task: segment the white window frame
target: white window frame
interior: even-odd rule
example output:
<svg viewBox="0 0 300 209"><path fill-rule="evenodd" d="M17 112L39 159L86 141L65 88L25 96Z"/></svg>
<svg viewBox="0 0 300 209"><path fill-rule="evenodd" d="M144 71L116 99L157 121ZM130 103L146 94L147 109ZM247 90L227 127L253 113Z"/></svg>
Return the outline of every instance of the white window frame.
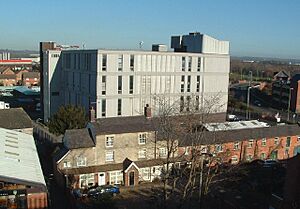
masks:
<svg viewBox="0 0 300 209"><path fill-rule="evenodd" d="M146 144L147 138L147 133L139 133L138 136L138 143L139 145L143 145Z"/></svg>
<svg viewBox="0 0 300 209"><path fill-rule="evenodd" d="M66 168L71 168L71 162L69 161L64 161L63 163L63 167Z"/></svg>
<svg viewBox="0 0 300 209"><path fill-rule="evenodd" d="M246 159L248 160L246 161L252 161L253 160L253 156L249 154L249 156L248 154Z"/></svg>
<svg viewBox="0 0 300 209"><path fill-rule="evenodd" d="M260 156L261 160L267 159L266 158L266 153L262 152Z"/></svg>
<svg viewBox="0 0 300 209"><path fill-rule="evenodd" d="M85 186L88 187L90 186L89 183L92 183L93 186L95 183L95 175L94 173L90 173L88 174L81 174L79 178L79 187L82 188L83 188L82 186L82 182L85 182Z"/></svg>
<svg viewBox="0 0 300 209"><path fill-rule="evenodd" d="M249 140L248 141L248 146L247 147L249 148L253 148L253 145L254 141L255 140L251 139Z"/></svg>
<svg viewBox="0 0 300 209"><path fill-rule="evenodd" d="M87 161L86 157L80 156L79 155L76 159L76 163L77 167L86 166L87 162Z"/></svg>
<svg viewBox="0 0 300 209"><path fill-rule="evenodd" d="M168 148L163 147L159 148L159 157L167 157L167 149Z"/></svg>
<svg viewBox="0 0 300 209"><path fill-rule="evenodd" d="M119 171L113 171L109 172L109 183L112 185L118 185L122 184L123 180L123 174L121 170Z"/></svg>
<svg viewBox="0 0 300 209"><path fill-rule="evenodd" d="M148 167L146 168L142 168L140 169L141 173L141 176L143 180L151 180L151 175L150 168Z"/></svg>
<svg viewBox="0 0 300 209"><path fill-rule="evenodd" d="M240 142L234 142L234 145L233 150L238 150L240 145Z"/></svg>
<svg viewBox="0 0 300 209"><path fill-rule="evenodd" d="M146 158L147 153L146 155L147 151L145 148L138 151L138 158Z"/></svg>
<svg viewBox="0 0 300 209"><path fill-rule="evenodd" d="M114 151L112 150L108 150L110 151L106 151L105 156L105 160L106 162L110 162L114 161L115 157L114 155ZM111 157L107 158L109 157L107 156L113 156Z"/></svg>
<svg viewBox="0 0 300 209"><path fill-rule="evenodd" d="M223 145L221 144L216 144L215 147L215 151L219 153L219 152L223 152Z"/></svg>
<svg viewBox="0 0 300 209"><path fill-rule="evenodd" d="M239 161L237 156L235 155L231 157L231 164L238 164L238 160ZM235 160L234 161L234 159L235 159Z"/></svg>
<svg viewBox="0 0 300 209"><path fill-rule="evenodd" d="M267 144L267 139L266 138L262 138L261 144L262 146L266 146Z"/></svg>
<svg viewBox="0 0 300 209"><path fill-rule="evenodd" d="M278 145L280 141L280 138L279 137L275 137L274 140L274 145Z"/></svg>
<svg viewBox="0 0 300 209"><path fill-rule="evenodd" d="M114 143L115 135L106 135L105 138L105 146L108 147L113 147ZM110 138L110 142L109 140Z"/></svg>

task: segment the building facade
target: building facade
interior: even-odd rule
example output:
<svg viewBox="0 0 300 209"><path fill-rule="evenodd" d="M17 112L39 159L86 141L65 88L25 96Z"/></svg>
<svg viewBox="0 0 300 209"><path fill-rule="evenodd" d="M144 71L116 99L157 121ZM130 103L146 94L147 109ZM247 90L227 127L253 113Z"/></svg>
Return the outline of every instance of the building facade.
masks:
<svg viewBox="0 0 300 209"><path fill-rule="evenodd" d="M43 56L44 58L43 66L44 72L43 76L44 94L44 120L47 121L50 116L55 113L60 105L70 104L83 106L88 111L92 104L95 108L97 118L124 116L134 116L143 114L144 107L148 104L153 110L154 116L157 112L157 100L154 98L161 97L167 98L171 104L177 103L188 109L188 104L194 103L200 108L204 106L206 101L213 97L219 97L219 103L223 105L215 112L226 112L228 95L229 66L230 62L229 49L227 45L221 53L217 50L203 53L196 53L188 51L184 52L144 51L95 50L62 50L64 51L50 50L46 51ZM214 43L207 41L206 46Z"/></svg>

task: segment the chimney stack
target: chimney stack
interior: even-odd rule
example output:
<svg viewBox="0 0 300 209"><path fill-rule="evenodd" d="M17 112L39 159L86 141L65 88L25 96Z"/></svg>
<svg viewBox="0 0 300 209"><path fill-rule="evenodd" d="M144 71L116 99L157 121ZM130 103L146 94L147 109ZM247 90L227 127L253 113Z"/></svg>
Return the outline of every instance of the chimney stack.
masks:
<svg viewBox="0 0 300 209"><path fill-rule="evenodd" d="M146 106L144 108L144 116L147 118L151 118L152 116L151 109L147 103Z"/></svg>
<svg viewBox="0 0 300 209"><path fill-rule="evenodd" d="M95 111L92 105L91 108L89 111L89 118L90 122L95 122L96 120L95 115Z"/></svg>

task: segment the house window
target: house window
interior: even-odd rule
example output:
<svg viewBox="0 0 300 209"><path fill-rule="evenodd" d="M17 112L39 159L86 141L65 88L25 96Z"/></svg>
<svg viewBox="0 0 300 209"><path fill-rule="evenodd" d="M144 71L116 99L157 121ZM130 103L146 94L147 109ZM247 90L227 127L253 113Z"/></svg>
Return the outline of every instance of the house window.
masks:
<svg viewBox="0 0 300 209"><path fill-rule="evenodd" d="M110 178L110 182L108 182L112 185L118 185L122 184L123 180L123 175L122 171L113 171L109 173Z"/></svg>
<svg viewBox="0 0 300 209"><path fill-rule="evenodd" d="M106 151L106 157L105 155L106 162L109 162L114 161L114 151Z"/></svg>
<svg viewBox="0 0 300 209"><path fill-rule="evenodd" d="M123 55L119 55L118 58L118 71L122 71L123 65Z"/></svg>
<svg viewBox="0 0 300 209"><path fill-rule="evenodd" d="M146 144L146 142L147 134L145 133L140 133L139 136L138 140L139 144Z"/></svg>
<svg viewBox="0 0 300 209"><path fill-rule="evenodd" d="M113 147L114 141L114 136L106 136L106 147Z"/></svg>
<svg viewBox="0 0 300 209"><path fill-rule="evenodd" d="M146 149L142 149L138 151L138 158L146 158Z"/></svg>
<svg viewBox="0 0 300 209"><path fill-rule="evenodd" d="M77 165L78 167L82 166L86 166L86 157L81 156L77 157L77 161L76 159Z"/></svg>
<svg viewBox="0 0 300 209"><path fill-rule="evenodd" d="M66 168L70 168L71 166L71 162L70 161L66 161L63 163L63 167Z"/></svg>
<svg viewBox="0 0 300 209"><path fill-rule="evenodd" d="M200 104L199 100L199 96L196 96L196 100L195 109L197 112L199 109Z"/></svg>
<svg viewBox="0 0 300 209"><path fill-rule="evenodd" d="M183 154L188 155L190 154L190 147L185 147L185 153Z"/></svg>
<svg viewBox="0 0 300 209"><path fill-rule="evenodd" d="M122 113L122 100L120 99L118 99L118 103L117 108L118 106L117 113L119 117Z"/></svg>
<svg viewBox="0 0 300 209"><path fill-rule="evenodd" d="M275 137L274 140L274 145L278 145L279 143L279 137Z"/></svg>
<svg viewBox="0 0 300 209"><path fill-rule="evenodd" d="M135 77L131 76L129 78L129 94L133 94L133 90L134 78Z"/></svg>
<svg viewBox="0 0 300 209"><path fill-rule="evenodd" d="M107 56L108 55L104 54L102 56L102 71L106 71L107 63Z"/></svg>
<svg viewBox="0 0 300 209"><path fill-rule="evenodd" d="M263 138L261 142L262 147L263 146L266 146L266 138Z"/></svg>
<svg viewBox="0 0 300 209"><path fill-rule="evenodd" d="M141 175L144 181L145 180L150 180L150 168L141 168Z"/></svg>
<svg viewBox="0 0 300 209"><path fill-rule="evenodd" d="M252 159L252 155L247 155L246 159L247 161L251 161Z"/></svg>
<svg viewBox="0 0 300 209"><path fill-rule="evenodd" d="M200 72L201 66L201 57L198 57L197 70L199 72Z"/></svg>
<svg viewBox="0 0 300 209"><path fill-rule="evenodd" d="M216 146L215 144L215 151L218 152L222 152L223 150L223 146L221 144L217 144Z"/></svg>
<svg viewBox="0 0 300 209"><path fill-rule="evenodd" d="M238 162L238 157L236 156L232 156L231 159L231 163L233 164L237 164Z"/></svg>
<svg viewBox="0 0 300 209"><path fill-rule="evenodd" d="M183 94L184 91L185 81L185 77L183 74L181 77L181 91Z"/></svg>
<svg viewBox="0 0 300 209"><path fill-rule="evenodd" d="M134 55L130 55L130 70L133 71L134 71Z"/></svg>
<svg viewBox="0 0 300 209"><path fill-rule="evenodd" d="M122 94L122 76L118 76L118 94Z"/></svg>
<svg viewBox="0 0 300 209"><path fill-rule="evenodd" d="M286 140L286 147L290 147L290 145L291 137L288 136Z"/></svg>
<svg viewBox="0 0 300 209"><path fill-rule="evenodd" d="M80 175L80 186L81 188L93 186L95 182L94 175L93 173L89 174L84 174Z"/></svg>
<svg viewBox="0 0 300 209"><path fill-rule="evenodd" d="M102 117L105 117L106 115L106 99L102 99L101 102L102 100L101 107L101 113Z"/></svg>
<svg viewBox="0 0 300 209"><path fill-rule="evenodd" d="M260 155L261 160L262 160L266 159L266 153L261 153L261 157Z"/></svg>
<svg viewBox="0 0 300 209"><path fill-rule="evenodd" d="M235 142L234 145L234 150L238 150L239 148L239 142Z"/></svg>
<svg viewBox="0 0 300 209"><path fill-rule="evenodd" d="M201 154L206 153L208 153L208 147L206 146L202 146L200 147L201 151L200 150Z"/></svg>
<svg viewBox="0 0 300 209"><path fill-rule="evenodd" d="M102 95L105 95L106 93L106 76L102 76Z"/></svg>
<svg viewBox="0 0 300 209"><path fill-rule="evenodd" d="M252 148L253 146L254 140L249 140L248 143L248 148Z"/></svg>
<svg viewBox="0 0 300 209"><path fill-rule="evenodd" d="M159 157L166 157L167 155L167 149L165 148L159 148Z"/></svg>

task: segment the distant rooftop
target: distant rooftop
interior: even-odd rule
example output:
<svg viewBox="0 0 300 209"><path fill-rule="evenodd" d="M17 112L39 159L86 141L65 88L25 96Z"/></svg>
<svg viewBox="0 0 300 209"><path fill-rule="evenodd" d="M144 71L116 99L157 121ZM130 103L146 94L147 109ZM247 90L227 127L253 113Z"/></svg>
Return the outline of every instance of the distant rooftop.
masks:
<svg viewBox="0 0 300 209"><path fill-rule="evenodd" d="M259 120L252 120L248 121L241 121L233 122L215 123L208 123L203 126L209 131L222 131L229 130L246 129L259 128L266 127L270 127L267 123L258 121Z"/></svg>
<svg viewBox="0 0 300 209"><path fill-rule="evenodd" d="M0 179L3 180L13 182L11 183L30 185L40 187L44 190L46 190L46 186L35 144L33 136L19 132L11 130L0 128Z"/></svg>

